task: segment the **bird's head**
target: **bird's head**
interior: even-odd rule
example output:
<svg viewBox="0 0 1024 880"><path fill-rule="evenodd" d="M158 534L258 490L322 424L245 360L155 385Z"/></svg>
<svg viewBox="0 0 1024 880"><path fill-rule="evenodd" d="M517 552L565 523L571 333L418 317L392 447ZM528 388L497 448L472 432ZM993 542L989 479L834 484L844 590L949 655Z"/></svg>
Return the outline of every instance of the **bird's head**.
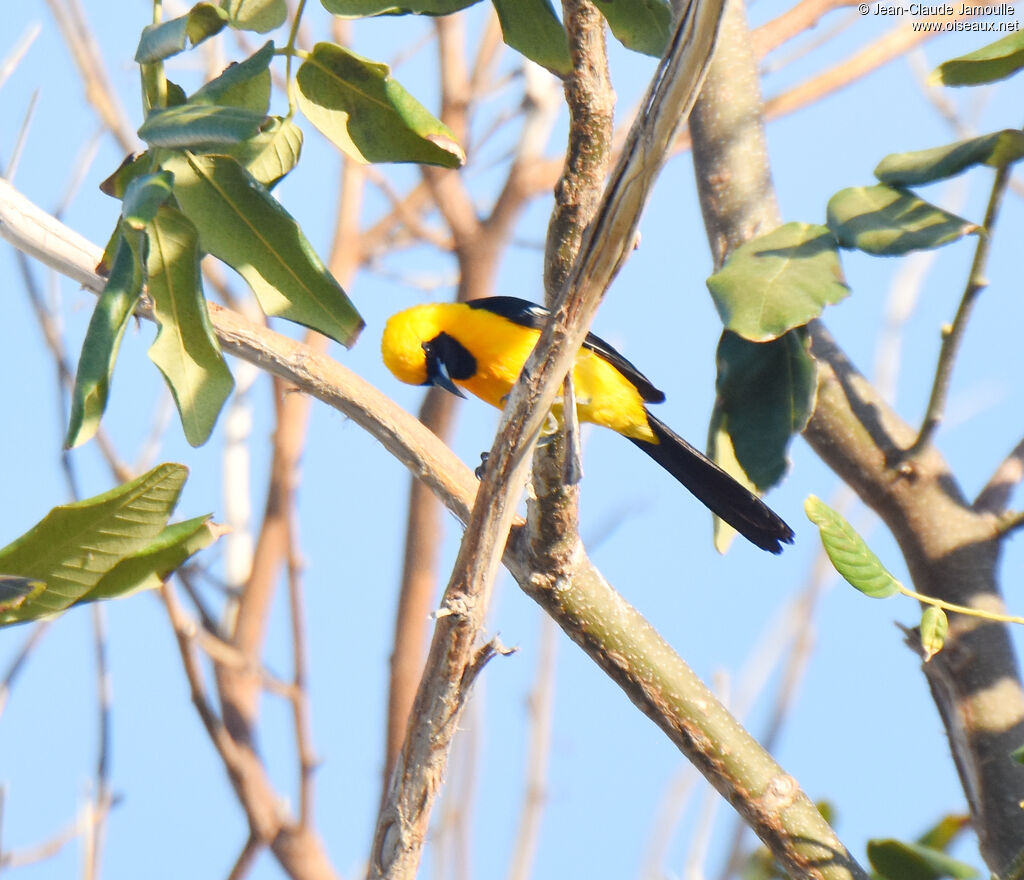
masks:
<svg viewBox="0 0 1024 880"><path fill-rule="evenodd" d="M415 385L437 385L459 396L464 396L452 379L467 379L476 370L476 363L469 351L445 331L453 304L429 304L413 307L393 315L386 323L382 338L381 349L385 365L400 381Z"/></svg>

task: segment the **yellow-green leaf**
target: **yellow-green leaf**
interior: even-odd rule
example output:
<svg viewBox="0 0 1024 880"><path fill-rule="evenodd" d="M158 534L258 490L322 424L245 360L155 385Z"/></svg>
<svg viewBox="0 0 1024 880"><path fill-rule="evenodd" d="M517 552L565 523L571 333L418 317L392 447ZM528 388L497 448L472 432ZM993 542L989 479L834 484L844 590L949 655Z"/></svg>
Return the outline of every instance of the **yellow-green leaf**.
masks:
<svg viewBox="0 0 1024 880"><path fill-rule="evenodd" d="M171 390L177 406L186 438L191 445L200 446L208 439L222 407L233 387L233 379L222 355L211 325L200 280L198 235L192 223L179 210L165 206L161 207L147 231L146 269L149 293L153 301L155 318L159 326L156 338L149 350L149 356L162 372Z"/></svg>
<svg viewBox="0 0 1024 880"><path fill-rule="evenodd" d="M875 176L884 183L899 186L910 186L923 184L953 176L969 168L983 164L993 167L999 167L1016 162L1024 157L1024 132L1018 129L1007 129L947 145L923 150L887 155L875 169Z"/></svg>
<svg viewBox="0 0 1024 880"><path fill-rule="evenodd" d="M296 75L299 107L309 120L340 149L353 159L366 163L391 162L412 162L454 168L464 164L465 154L449 128L431 114L392 77L388 66L367 59L334 44L320 42L306 57Z"/></svg>
<svg viewBox="0 0 1024 880"><path fill-rule="evenodd" d="M849 294L840 265L836 239L825 226L792 222L747 242L735 249L721 269L707 280L707 285L726 329L752 342L765 342L779 337L819 316L826 305L840 301Z"/></svg>
<svg viewBox="0 0 1024 880"><path fill-rule="evenodd" d="M1018 30L997 41L965 55L944 62L929 76L929 82L934 85L961 86L989 83L1011 76L1024 66L1024 31Z"/></svg>
<svg viewBox="0 0 1024 880"><path fill-rule="evenodd" d="M202 249L233 267L246 280L266 314L285 318L315 329L346 345L352 345L364 324L345 292L321 262L295 222L275 198L231 157L178 155L165 162L165 167L175 175L174 194L183 211L198 229Z"/></svg>
<svg viewBox="0 0 1024 880"><path fill-rule="evenodd" d="M942 649L948 630L948 618L942 609L932 605L926 605L923 611L920 627L920 640L924 655L924 661L927 662Z"/></svg>
<svg viewBox="0 0 1024 880"><path fill-rule="evenodd" d="M572 68L567 35L549 0L493 0L502 31L503 39L506 44L536 63L559 75L568 74Z"/></svg>
<svg viewBox="0 0 1024 880"><path fill-rule="evenodd" d="M4 574L40 582L46 585L16 607L0 610L0 625L35 619L62 611L82 598L122 559L146 547L162 532L179 496L188 472L184 465L162 464L136 479L101 495L55 508L38 524L0 551L0 569Z"/></svg>
<svg viewBox="0 0 1024 880"><path fill-rule="evenodd" d="M236 29L265 33L278 27L286 21L288 9L285 0L221 0L220 6L228 15L229 24Z"/></svg>
<svg viewBox="0 0 1024 880"><path fill-rule="evenodd" d="M141 268L126 240L121 236L117 245L112 269L104 289L97 302L88 327L81 351L71 401L69 423L65 444L67 448L72 448L85 442L95 434L105 409L120 342L142 290Z"/></svg>
<svg viewBox="0 0 1024 880"><path fill-rule="evenodd" d="M842 247L858 249L876 255L899 255L914 250L934 248L979 230L977 225L943 210L908 191L881 184L876 186L847 188L837 193L828 202L827 223Z"/></svg>
<svg viewBox="0 0 1024 880"><path fill-rule="evenodd" d="M899 583L866 544L861 537L842 516L812 494L806 499L804 507L807 517L818 527L823 546L837 572L855 588L871 598L886 598L898 592Z"/></svg>

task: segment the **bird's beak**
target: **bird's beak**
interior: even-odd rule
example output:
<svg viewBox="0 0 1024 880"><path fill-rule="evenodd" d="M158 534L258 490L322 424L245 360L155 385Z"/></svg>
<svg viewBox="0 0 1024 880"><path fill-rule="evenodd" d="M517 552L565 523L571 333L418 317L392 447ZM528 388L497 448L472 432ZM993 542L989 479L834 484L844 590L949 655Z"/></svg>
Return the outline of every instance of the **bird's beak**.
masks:
<svg viewBox="0 0 1024 880"><path fill-rule="evenodd" d="M462 391L453 381L445 364L440 358L433 358L431 364L429 384L437 386L461 398L466 399L466 395Z"/></svg>

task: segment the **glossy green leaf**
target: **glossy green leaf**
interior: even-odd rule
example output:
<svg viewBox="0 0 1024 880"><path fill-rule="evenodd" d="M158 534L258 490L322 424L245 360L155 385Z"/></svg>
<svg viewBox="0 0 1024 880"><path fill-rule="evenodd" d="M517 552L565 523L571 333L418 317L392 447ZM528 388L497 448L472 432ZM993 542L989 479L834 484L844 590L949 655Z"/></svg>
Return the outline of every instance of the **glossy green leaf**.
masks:
<svg viewBox="0 0 1024 880"><path fill-rule="evenodd" d="M1024 764L1024 745L1022 745L1013 750L1010 754L1010 758L1018 763Z"/></svg>
<svg viewBox="0 0 1024 880"><path fill-rule="evenodd" d="M94 587L80 598L79 602L90 602L126 596L143 590L158 588L171 573L197 552L213 543L223 531L210 522L211 517L207 515L168 526L141 551L125 557L104 574Z"/></svg>
<svg viewBox="0 0 1024 880"><path fill-rule="evenodd" d="M69 423L65 444L68 449L86 442L95 434L105 409L120 342L141 294L142 280L140 266L126 240L120 237L110 275L93 311L80 354L71 401Z"/></svg>
<svg viewBox="0 0 1024 880"><path fill-rule="evenodd" d="M762 492L779 482L787 469L787 450L793 436L803 430L813 409L816 391L816 363L808 353L802 332L794 331L768 343L752 343L730 332L722 333L717 352L716 402L712 419L711 440L712 458L724 467L719 458L723 434L727 435L737 462L748 479Z"/></svg>
<svg viewBox="0 0 1024 880"><path fill-rule="evenodd" d="M256 135L265 118L263 113L239 107L187 103L176 107L151 110L142 126L138 130L139 137L152 147L208 151L236 144Z"/></svg>
<svg viewBox="0 0 1024 880"><path fill-rule="evenodd" d="M0 575L0 615L16 610L39 595L45 587L45 583L41 581L23 577L8 575Z"/></svg>
<svg viewBox="0 0 1024 880"><path fill-rule="evenodd" d="M34 619L60 612L81 599L122 559L143 549L162 532L179 496L188 470L179 464L162 464L136 479L99 496L54 508L33 528L0 551L0 572L43 582L46 587L18 607L0 612L0 625Z"/></svg>
<svg viewBox="0 0 1024 880"><path fill-rule="evenodd" d="M965 55L943 62L929 77L929 83L933 85L962 86L989 83L1009 77L1024 67L1024 31L1018 30L997 41Z"/></svg>
<svg viewBox="0 0 1024 880"><path fill-rule="evenodd" d="M926 605L923 611L920 627L920 640L924 656L924 661L927 662L943 648L948 630L948 619L944 611L936 606Z"/></svg>
<svg viewBox="0 0 1024 880"><path fill-rule="evenodd" d="M664 52L671 32L672 20L671 8L667 0L594 0L595 5L606 19L614 37L628 49L659 58Z"/></svg>
<svg viewBox="0 0 1024 880"><path fill-rule="evenodd" d="M493 0L502 31L504 43L536 63L557 74L564 75L571 71L572 63L569 53L567 35L549 0Z"/></svg>
<svg viewBox="0 0 1024 880"><path fill-rule="evenodd" d="M395 0L321 0L324 7L333 14L343 18L353 18L375 16L385 14L408 14L447 15L476 4L480 0L400 0L396 4Z"/></svg>
<svg viewBox="0 0 1024 880"><path fill-rule="evenodd" d="M202 2L196 4L188 13L170 20L146 26L142 32L135 56L135 62L142 64L155 63L179 53L190 44L194 46L222 30L227 23L228 17L223 11L212 3Z"/></svg>
<svg viewBox="0 0 1024 880"><path fill-rule="evenodd" d="M230 25L237 29L265 33L282 25L286 20L288 11L286 0L220 0L220 6L227 13Z"/></svg>
<svg viewBox="0 0 1024 880"><path fill-rule="evenodd" d="M849 289L844 281L835 239L826 227L794 222L780 227L767 234L751 240L736 248L722 268L708 279L707 285L726 329L753 342L762 342L777 338L819 316L826 305L836 303L848 295Z"/></svg>
<svg viewBox="0 0 1024 880"><path fill-rule="evenodd" d="M247 281L265 314L282 317L312 328L346 345L352 344L364 324L340 285L322 264L296 223L275 198L229 156L177 156L164 165L175 174L175 195L182 209L198 228L202 249L233 267Z"/></svg>
<svg viewBox="0 0 1024 880"><path fill-rule="evenodd" d="M466 157L451 131L420 104L392 77L386 65L371 61L330 43L318 43L302 63L296 75L299 107L308 119L345 154L360 162L413 162L453 168L463 165Z"/></svg>
<svg viewBox="0 0 1024 880"><path fill-rule="evenodd" d="M134 230L143 230L154 218L158 210L171 196L173 177L168 171L158 171L133 178L128 184L123 197L122 220L127 227Z"/></svg>
<svg viewBox="0 0 1024 880"><path fill-rule="evenodd" d="M202 288L199 269L200 254L196 229L185 215L176 209L164 205L147 229L148 249L145 261L149 295L153 301L154 316L159 326L156 338L149 350L149 356L165 377L178 409L186 438L192 446L200 446L209 438L220 411L233 387L233 381L212 329Z"/></svg>
<svg viewBox="0 0 1024 880"><path fill-rule="evenodd" d="M260 183L266 187L271 188L297 165L301 151L303 140L302 130L289 119L277 116L268 118L257 135L223 151L233 157Z"/></svg>
<svg viewBox="0 0 1024 880"><path fill-rule="evenodd" d="M270 63L274 56L274 42L268 41L262 48L245 60L230 64L223 72L196 91L189 99L190 103L241 107L263 117L268 113L271 89Z"/></svg>
<svg viewBox="0 0 1024 880"><path fill-rule="evenodd" d="M969 168L982 164L997 167L1013 163L1024 157L1024 132L1016 129L1008 129L940 147L886 156L875 169L875 176L884 183L896 186L919 185L954 176Z"/></svg>
<svg viewBox="0 0 1024 880"><path fill-rule="evenodd" d="M899 255L915 250L935 248L978 230L976 225L923 200L911 192L880 184L875 186L847 188L837 193L828 202L827 223L842 247L858 249L876 255Z"/></svg>
<svg viewBox="0 0 1024 880"><path fill-rule="evenodd" d="M952 858L941 851L917 844L890 839L868 841L867 853L870 864L885 880L941 880L946 877L955 880L968 880L978 875L976 868Z"/></svg>
<svg viewBox="0 0 1024 880"><path fill-rule="evenodd" d="M818 527L823 546L837 572L855 588L871 598L887 598L898 592L899 583L887 570L854 529L842 516L812 494L804 503L806 515Z"/></svg>

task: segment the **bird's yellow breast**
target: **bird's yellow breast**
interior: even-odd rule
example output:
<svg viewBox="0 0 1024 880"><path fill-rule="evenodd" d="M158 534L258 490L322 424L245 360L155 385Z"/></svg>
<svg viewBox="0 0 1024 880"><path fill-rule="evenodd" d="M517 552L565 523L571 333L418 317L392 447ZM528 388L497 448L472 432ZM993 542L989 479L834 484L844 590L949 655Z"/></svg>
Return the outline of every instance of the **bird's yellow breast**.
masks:
<svg viewBox="0 0 1024 880"><path fill-rule="evenodd" d="M499 314L457 303L419 305L393 315L386 324L382 340L382 354L386 365L399 380L411 384L423 384L429 381L423 344L444 333L453 338L473 356L477 365L471 376L453 379L458 386L498 408L502 407L540 335L538 330L517 324ZM656 442L648 424L642 398L637 390L617 369L589 349L581 349L572 372L579 420L604 426L630 437Z"/></svg>

